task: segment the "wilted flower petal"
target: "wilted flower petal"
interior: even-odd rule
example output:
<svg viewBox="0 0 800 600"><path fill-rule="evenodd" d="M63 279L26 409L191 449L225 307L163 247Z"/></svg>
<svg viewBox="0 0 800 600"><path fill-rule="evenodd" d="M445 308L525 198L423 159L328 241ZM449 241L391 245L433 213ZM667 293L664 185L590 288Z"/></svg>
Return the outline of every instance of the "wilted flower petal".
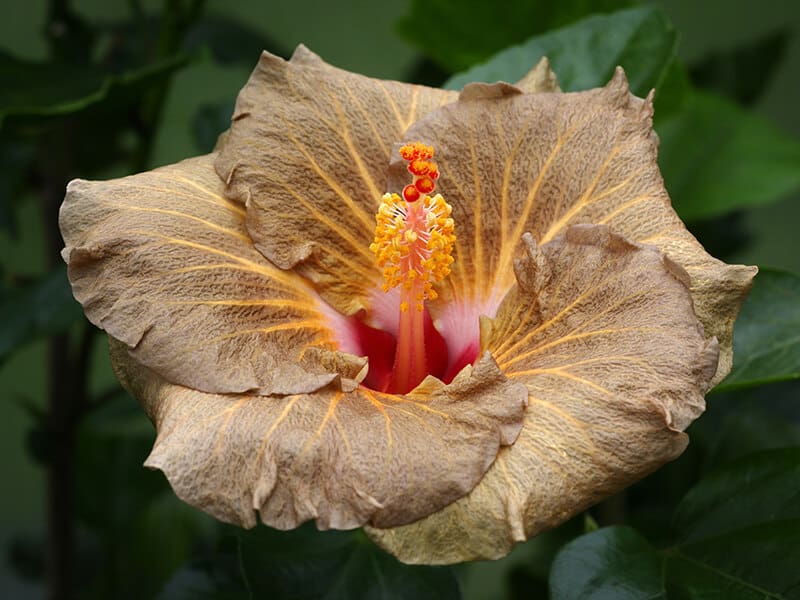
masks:
<svg viewBox="0 0 800 600"><path fill-rule="evenodd" d="M500 446L512 443L520 429L527 393L523 385L508 381L487 354L448 385L431 378L409 395L391 395L357 387L353 377L363 377L364 359L336 351L320 300L299 275L273 267L254 248L245 231L243 210L222 197L223 184L213 172L213 156L205 156L146 173L107 182L73 182L61 215L72 287L90 319L112 335L112 359L120 380L144 405L159 433L147 465L162 470L179 496L223 520L251 527L257 511L265 523L285 529L315 518L320 527L353 528L368 522L382 527L408 523L441 508L471 490L492 463Z"/></svg>
<svg viewBox="0 0 800 600"><path fill-rule="evenodd" d="M689 440L682 430L705 409L703 399L717 365L717 341L707 341L693 311L685 272L653 248L630 243L601 225L573 226L540 249L526 235L526 255L515 263L518 282L500 306L496 320L484 322L482 342L510 380L525 383L531 395L523 429L514 445L501 451L491 470L468 496L417 523L389 530L368 529L371 538L405 562L444 563L502 557L516 544L556 525L680 455Z"/></svg>

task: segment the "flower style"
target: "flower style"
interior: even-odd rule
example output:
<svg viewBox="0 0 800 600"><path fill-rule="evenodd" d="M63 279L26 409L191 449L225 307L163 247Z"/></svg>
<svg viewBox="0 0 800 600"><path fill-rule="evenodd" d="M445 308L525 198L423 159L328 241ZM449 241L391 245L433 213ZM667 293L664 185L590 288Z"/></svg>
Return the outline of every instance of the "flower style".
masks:
<svg viewBox="0 0 800 600"><path fill-rule="evenodd" d="M289 62L265 53L239 96L231 125L213 154L109 182L72 181L60 217L72 288L90 320L109 334L112 362L123 385L140 400L159 433L146 465L163 471L179 497L224 521L251 528L258 521L286 530L313 518L321 529L366 526L371 539L406 562L443 563L504 556L515 543L550 528L678 456L688 443L683 431L704 409L703 395L730 370L733 322L756 269L724 264L708 255L673 213L656 164L657 139L652 131L652 100L632 97L621 68L605 88L562 94L545 59L518 84L470 84L460 93L368 78L333 68L301 46Z"/></svg>

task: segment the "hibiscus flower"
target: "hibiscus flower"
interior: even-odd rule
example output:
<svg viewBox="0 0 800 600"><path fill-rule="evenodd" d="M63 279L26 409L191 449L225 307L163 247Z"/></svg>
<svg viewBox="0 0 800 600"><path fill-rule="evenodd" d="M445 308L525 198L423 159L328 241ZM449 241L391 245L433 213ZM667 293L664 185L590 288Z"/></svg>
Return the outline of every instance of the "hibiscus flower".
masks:
<svg viewBox="0 0 800 600"><path fill-rule="evenodd" d="M158 432L147 466L163 471L178 496L226 522L252 528L257 521L286 530L313 518L320 529L366 527L371 539L406 562L443 563L503 556L517 543L559 523L680 455L688 442L684 430L704 409L704 393L730 370L733 322L756 269L724 264L708 255L672 211L656 162L657 139L652 130L652 100L632 97L621 68L605 88L562 94L545 59L518 84L470 84L461 93L363 77L334 68L301 46L289 62L265 53L239 96L230 128L212 154L111 182L72 181L60 215L70 282L89 319L109 334L112 361L120 381L142 403Z"/></svg>

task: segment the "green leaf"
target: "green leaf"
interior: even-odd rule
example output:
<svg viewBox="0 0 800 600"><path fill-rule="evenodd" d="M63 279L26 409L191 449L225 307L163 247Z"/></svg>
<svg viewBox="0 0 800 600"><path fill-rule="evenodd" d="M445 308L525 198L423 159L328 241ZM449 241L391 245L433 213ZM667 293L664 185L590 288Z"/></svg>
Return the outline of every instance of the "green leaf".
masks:
<svg viewBox="0 0 800 600"><path fill-rule="evenodd" d="M714 391L722 391L771 382L800 378L800 277L790 273L763 268L756 278L750 294L743 306L735 326L734 337L734 365L730 375Z"/></svg>
<svg viewBox="0 0 800 600"><path fill-rule="evenodd" d="M404 565L372 544L361 531L333 531L319 532L310 524L293 531L283 532L262 526L241 534L240 552L243 572L255 598L283 598L295 600L314 599L385 600L413 598L417 600L454 600L461 597L457 580L449 568Z"/></svg>
<svg viewBox="0 0 800 600"><path fill-rule="evenodd" d="M262 32L252 28L241 22L219 15L209 15L201 18L190 27L183 39L183 49L189 53L193 53L202 48L207 48L218 62L225 64L243 64L249 67L256 61L261 52L266 50L274 54L285 55L282 49Z"/></svg>
<svg viewBox="0 0 800 600"><path fill-rule="evenodd" d="M761 452L731 464L705 478L687 494L675 513L674 522L676 544L659 550L633 529L626 527L605 528L581 537L564 547L555 560L551 572L550 589L553 600L580 598L728 598L761 600L765 598L800 599L800 516L800 447Z"/></svg>
<svg viewBox="0 0 800 600"><path fill-rule="evenodd" d="M487 82L502 81L513 82L522 78L543 56L547 56L563 90L574 91L603 86L610 80L616 66L621 65L626 71L633 93L642 96L658 85L667 72L674 58L676 42L676 32L663 13L652 7L643 7L605 15L592 16L570 26L532 38L520 45L509 48L495 55L488 61L450 79L445 86L452 89L459 89L469 82L480 81Z"/></svg>
<svg viewBox="0 0 800 600"><path fill-rule="evenodd" d="M19 346L35 339L64 332L83 315L79 306L73 299L66 275L66 267L60 267L36 283L23 287L0 287L0 365Z"/></svg>
<svg viewBox="0 0 800 600"><path fill-rule="evenodd" d="M457 2L446 0L412 0L409 14L398 23L399 32L442 66L453 72L465 69L510 45L521 42L532 35L565 25L594 12L607 12L630 6L635 2L631 0L562 0L558 2L532 2L528 0L509 0L499 5L481 0L464 0Z"/></svg>
<svg viewBox="0 0 800 600"><path fill-rule="evenodd" d="M229 128L234 108L233 100L215 104L208 104L201 106L192 118L192 132L195 145L199 152L207 153L213 150L218 140L219 135Z"/></svg>
<svg viewBox="0 0 800 600"><path fill-rule="evenodd" d="M553 600L582 599L633 600L666 598L659 578L662 558L650 544L633 529L626 527L612 527L599 530L580 537L563 548L552 565L550 576L550 596Z"/></svg>
<svg viewBox="0 0 800 600"><path fill-rule="evenodd" d="M691 79L699 86L719 93L745 105L752 105L767 87L777 67L781 64L792 36L791 30L783 30L771 34L746 45L727 52L712 54L700 62L691 66Z"/></svg>
<svg viewBox="0 0 800 600"><path fill-rule="evenodd" d="M657 130L660 137L659 163L675 209L684 220L695 220L721 215L736 209L756 206L779 200L800 187L800 141L786 135L765 119L740 107L727 99L708 93L696 91L688 95L686 109L670 119L660 122Z"/></svg>
<svg viewBox="0 0 800 600"><path fill-rule="evenodd" d="M79 112L113 97L127 98L137 90L163 80L188 62L187 57L182 55L170 57L159 62L120 73L110 73L99 68L56 63L36 63L22 60L0 51L0 80L3 84L0 88L0 129L4 128L8 120L20 121L22 125L38 124L43 120L66 116Z"/></svg>

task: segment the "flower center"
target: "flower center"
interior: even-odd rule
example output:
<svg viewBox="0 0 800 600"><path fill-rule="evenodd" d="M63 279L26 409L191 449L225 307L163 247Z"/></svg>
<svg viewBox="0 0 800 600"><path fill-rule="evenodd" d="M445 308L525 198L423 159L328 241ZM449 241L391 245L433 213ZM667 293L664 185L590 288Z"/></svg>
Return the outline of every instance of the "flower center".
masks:
<svg viewBox="0 0 800 600"><path fill-rule="evenodd" d="M432 196L439 173L437 165L433 161L433 148L420 143L402 146L399 153L408 163L408 169L414 180L402 190L402 197L396 194L384 194L376 216L375 238L369 249L375 254L377 266L383 270L383 291L387 292L396 287L400 289L399 323L393 364L385 391L404 394L417 386L430 373L441 377L446 361L446 345L431 320L424 302L438 298L433 286L449 274L455 237L451 208L439 194Z"/></svg>

